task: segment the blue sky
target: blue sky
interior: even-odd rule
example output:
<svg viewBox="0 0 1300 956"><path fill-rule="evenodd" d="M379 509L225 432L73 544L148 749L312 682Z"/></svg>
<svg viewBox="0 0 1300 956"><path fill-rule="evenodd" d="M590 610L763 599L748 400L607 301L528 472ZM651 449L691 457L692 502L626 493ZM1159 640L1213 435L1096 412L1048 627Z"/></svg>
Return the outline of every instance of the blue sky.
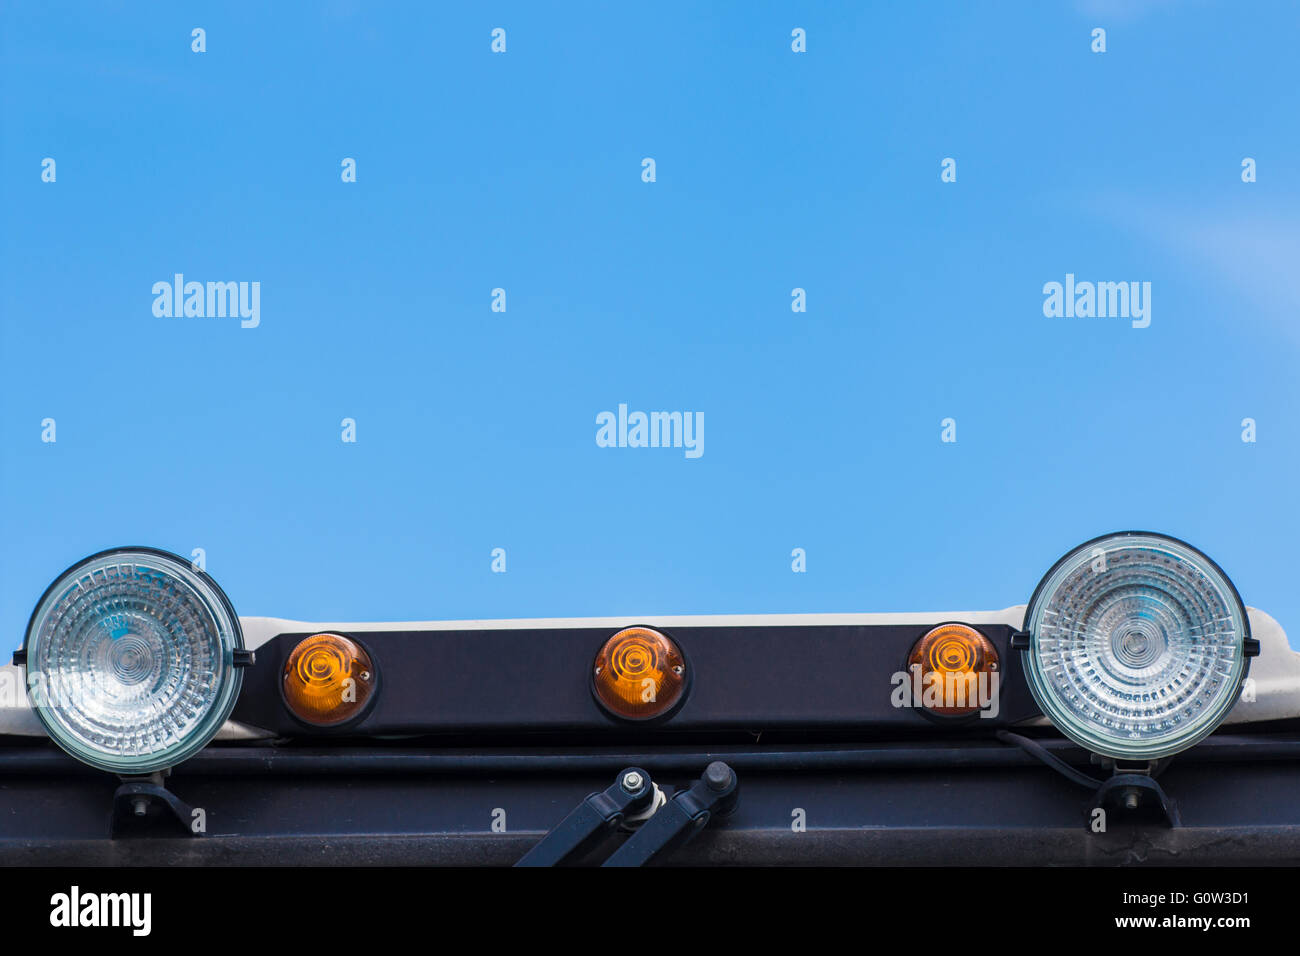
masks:
<svg viewBox="0 0 1300 956"><path fill-rule="evenodd" d="M1052 561L1080 541L1111 530L1141 528L1177 534L1217 558L1244 595L1300 637L1295 476L1300 464L1295 377L1300 339L1300 128L1296 5L1211 3L953 4L367 4L4 4L0 31L2 250L0 346L0 627L15 646L45 584L80 556L122 543L206 551L208 568L242 614L340 620L999 608L1025 601ZM1042 285L1070 273L1082 280L1151 282L1151 320L1044 317ZM597 447L596 415L618 407L704 413L706 450ZM151 287L179 272L191 280L260 282L260 320L155 317ZM1107 52L1090 51L1092 28L1107 29ZM1241 182L1242 158L1257 160L1258 182ZM957 182L940 182L943 158L957 160ZM357 160L357 182L341 182L342 158ZM791 52L793 28L807 30L807 53ZM807 550L807 573L791 572L793 548ZM191 52L192 28L206 30L206 53ZM806 289L807 312L791 312L793 288ZM957 442L941 442L942 419L955 418ZM506 29L506 53L490 52L495 27ZM490 571L496 547L506 549L507 573ZM356 443L341 441L342 419L356 420ZM43 158L56 159L56 182L41 181ZM506 312L492 312L492 289L506 289ZM1257 442L1241 441L1245 417L1257 421ZM656 160L656 182L642 181L643 158Z"/></svg>

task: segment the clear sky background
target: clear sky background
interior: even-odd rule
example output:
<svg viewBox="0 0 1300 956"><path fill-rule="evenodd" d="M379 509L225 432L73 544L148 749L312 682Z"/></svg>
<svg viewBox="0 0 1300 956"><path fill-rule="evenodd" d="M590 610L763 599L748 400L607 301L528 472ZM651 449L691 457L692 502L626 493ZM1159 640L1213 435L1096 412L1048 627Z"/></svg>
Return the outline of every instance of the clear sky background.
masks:
<svg viewBox="0 0 1300 956"><path fill-rule="evenodd" d="M992 609L1023 602L1058 555L1104 531L1141 527L1181 536L1218 559L1245 597L1300 637L1297 360L1300 347L1300 7L1291 3L1115 3L536 4L4 3L0 21L2 254L0 258L0 637L15 647L44 586L78 557L119 544L151 544L188 556L197 546L240 613L325 621L661 614ZM1069 273L1088 280L1152 282L1151 323L1044 317L1042 286ZM706 450L597 448L595 417L616 407L703 412ZM261 282L261 321L155 317L151 287L178 272L193 280ZM1107 29L1107 53L1090 51L1092 28ZM957 183L940 182L943 158L957 159ZM357 183L341 182L342 158L357 159ZM791 312L792 288L807 289L807 313ZM1242 158L1257 160L1258 182L1241 182ZM490 52L494 27L507 30L507 53ZM793 28L807 30L807 53L791 52ZM807 550L807 573L791 572L793 548ZM206 53L191 52L192 28L206 29ZM356 419L356 444L341 442L342 419ZM496 547L507 549L507 573L490 571ZM41 182L43 158L56 159L57 182ZM642 158L656 159L657 182L642 182ZM957 420L957 442L940 442L946 417ZM507 312L490 310L495 287L506 289ZM1257 420L1257 442L1241 441L1245 417ZM56 419L56 443L41 441L44 418Z"/></svg>

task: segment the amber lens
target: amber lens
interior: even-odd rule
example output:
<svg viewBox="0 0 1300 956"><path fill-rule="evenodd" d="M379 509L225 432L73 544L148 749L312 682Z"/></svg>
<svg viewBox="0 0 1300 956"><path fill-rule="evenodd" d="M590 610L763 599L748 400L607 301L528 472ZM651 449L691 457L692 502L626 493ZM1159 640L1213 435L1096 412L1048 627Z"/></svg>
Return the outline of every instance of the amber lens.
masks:
<svg viewBox="0 0 1300 956"><path fill-rule="evenodd" d="M686 662L679 648L665 635L651 628L631 627L618 632L603 645L594 661L593 684L597 699L611 713L618 717L643 720L659 716L669 711L679 702L686 685Z"/></svg>
<svg viewBox="0 0 1300 956"><path fill-rule="evenodd" d="M997 693L998 681L995 676L1000 668L997 650L987 638L973 628L962 624L946 624L933 629L916 641L908 660L908 671L915 674L915 668L920 667L922 693L921 704L929 712L944 716L962 716L976 712L989 703L989 697Z"/></svg>
<svg viewBox="0 0 1300 956"><path fill-rule="evenodd" d="M296 646L285 665L283 677L285 699L291 711L304 722L320 726L331 726L343 723L360 713L373 692L375 681L373 665L369 655L356 643L340 635L324 633L306 638Z"/></svg>

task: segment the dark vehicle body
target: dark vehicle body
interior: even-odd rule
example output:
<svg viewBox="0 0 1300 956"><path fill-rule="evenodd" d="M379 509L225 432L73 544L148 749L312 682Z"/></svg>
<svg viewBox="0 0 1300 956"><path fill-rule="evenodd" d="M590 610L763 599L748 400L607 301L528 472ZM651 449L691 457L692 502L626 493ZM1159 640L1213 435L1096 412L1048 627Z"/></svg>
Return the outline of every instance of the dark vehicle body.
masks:
<svg viewBox="0 0 1300 956"><path fill-rule="evenodd" d="M261 618L243 620L255 657L226 730L204 750L163 777L123 778L79 764L23 721L21 700L6 710L0 748L0 862L12 865L509 865L515 863L589 795L604 790L628 767L643 768L669 799L692 785L711 762L725 761L738 781L738 801L661 860L684 865L1256 865L1300 863L1300 716L1297 658L1273 619L1252 610L1252 626L1265 648L1256 665L1258 700L1238 703L1229 720L1201 744L1150 767L1134 768L1102 761L1054 733L1028 695L1011 642L1024 609L961 615L840 615L368 625L311 625ZM996 713L947 720L890 699L913 642L945 620L967 620L993 642L1006 664ZM593 654L617 627L648 622L672 635L689 657L694 679L682 706L663 720L639 726L610 718L594 701L587 674ZM355 723L333 731L308 728L289 713L278 686L284 661L298 639L325 629L351 635L368 649L379 671L375 699ZM1098 791L1116 775L1137 772L1158 784L1155 789ZM598 862L629 836L621 826L576 862Z"/></svg>

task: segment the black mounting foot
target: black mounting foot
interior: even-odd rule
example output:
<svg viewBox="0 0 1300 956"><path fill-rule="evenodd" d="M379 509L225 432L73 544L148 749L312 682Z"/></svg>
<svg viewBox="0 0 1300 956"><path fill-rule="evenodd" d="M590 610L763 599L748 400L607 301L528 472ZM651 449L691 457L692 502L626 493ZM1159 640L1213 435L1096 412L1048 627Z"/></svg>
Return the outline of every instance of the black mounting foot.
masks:
<svg viewBox="0 0 1300 956"><path fill-rule="evenodd" d="M154 833L160 826L190 836L202 836L205 829L196 818L196 811L164 786L160 773L147 777L124 778L114 794L109 838L116 838L146 831Z"/></svg>
<svg viewBox="0 0 1300 956"><path fill-rule="evenodd" d="M1094 797L1089 813L1091 819L1092 809L1101 808L1110 811L1118 811L1134 817L1145 817L1172 827L1182 826L1176 803L1165 792L1154 778L1145 772L1130 772L1116 768L1115 773L1101 785Z"/></svg>

